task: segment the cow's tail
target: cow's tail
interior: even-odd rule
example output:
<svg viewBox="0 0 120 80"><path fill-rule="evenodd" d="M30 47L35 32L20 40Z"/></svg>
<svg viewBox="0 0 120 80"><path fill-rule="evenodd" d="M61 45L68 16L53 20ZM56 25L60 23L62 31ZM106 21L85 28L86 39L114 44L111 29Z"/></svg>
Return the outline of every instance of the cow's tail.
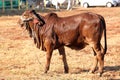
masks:
<svg viewBox="0 0 120 80"><path fill-rule="evenodd" d="M107 50L107 42L106 29L106 25L105 20L102 16L102 23L103 29L104 35L103 33L104 39L104 49L103 54L106 54Z"/></svg>

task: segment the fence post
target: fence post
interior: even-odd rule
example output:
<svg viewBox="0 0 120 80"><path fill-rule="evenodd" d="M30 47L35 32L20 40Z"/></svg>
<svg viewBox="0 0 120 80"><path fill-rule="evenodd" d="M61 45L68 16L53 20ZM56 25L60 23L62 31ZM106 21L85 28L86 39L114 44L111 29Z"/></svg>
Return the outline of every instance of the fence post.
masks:
<svg viewBox="0 0 120 80"><path fill-rule="evenodd" d="M42 1L44 2L44 6L46 9L46 0Z"/></svg>
<svg viewBox="0 0 120 80"><path fill-rule="evenodd" d="M28 10L28 0L26 0L26 10Z"/></svg>
<svg viewBox="0 0 120 80"><path fill-rule="evenodd" d="M12 0L10 0L11 11L13 9L13 5Z"/></svg>
<svg viewBox="0 0 120 80"><path fill-rule="evenodd" d="M5 7L4 0L1 1L3 2L2 9L3 13L5 10L5 9L4 5Z"/></svg>
<svg viewBox="0 0 120 80"><path fill-rule="evenodd" d="M18 10L20 10L20 0L18 0Z"/></svg>

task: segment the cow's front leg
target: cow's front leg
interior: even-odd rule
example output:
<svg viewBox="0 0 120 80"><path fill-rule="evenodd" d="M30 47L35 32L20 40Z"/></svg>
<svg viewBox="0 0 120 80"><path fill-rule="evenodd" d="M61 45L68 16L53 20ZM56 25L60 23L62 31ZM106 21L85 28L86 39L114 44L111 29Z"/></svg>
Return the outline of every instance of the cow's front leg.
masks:
<svg viewBox="0 0 120 80"><path fill-rule="evenodd" d="M64 73L68 73L69 72L69 68L67 63L65 51L64 47L62 47L58 49L59 51L60 56L61 55L64 66Z"/></svg>
<svg viewBox="0 0 120 80"><path fill-rule="evenodd" d="M46 56L46 63L45 68L45 72L46 74L48 70L49 70L51 58L52 56L52 52L47 51Z"/></svg>
<svg viewBox="0 0 120 80"><path fill-rule="evenodd" d="M53 50L53 46L50 40L45 40L44 45L46 49L47 53L46 51L46 62L45 69L45 73L47 73L48 69L49 71L50 63L51 59Z"/></svg>

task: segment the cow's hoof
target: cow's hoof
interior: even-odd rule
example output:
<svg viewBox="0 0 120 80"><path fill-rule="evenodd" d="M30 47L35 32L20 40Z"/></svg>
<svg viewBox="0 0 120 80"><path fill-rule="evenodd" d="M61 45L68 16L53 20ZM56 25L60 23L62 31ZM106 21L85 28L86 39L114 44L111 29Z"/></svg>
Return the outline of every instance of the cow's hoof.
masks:
<svg viewBox="0 0 120 80"><path fill-rule="evenodd" d="M89 73L91 74L92 72L92 74L96 71L90 70Z"/></svg>
<svg viewBox="0 0 120 80"><path fill-rule="evenodd" d="M104 73L100 72L96 74L100 77L102 77L102 74Z"/></svg>
<svg viewBox="0 0 120 80"><path fill-rule="evenodd" d="M47 71L43 72L46 74L47 74Z"/></svg>
<svg viewBox="0 0 120 80"><path fill-rule="evenodd" d="M65 74L70 73L68 71L64 71Z"/></svg>

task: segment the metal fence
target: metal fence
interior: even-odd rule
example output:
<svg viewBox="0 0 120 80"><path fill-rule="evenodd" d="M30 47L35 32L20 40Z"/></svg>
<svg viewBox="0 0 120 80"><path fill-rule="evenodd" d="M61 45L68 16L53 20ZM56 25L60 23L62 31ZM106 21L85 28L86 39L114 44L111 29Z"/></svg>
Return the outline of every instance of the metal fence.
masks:
<svg viewBox="0 0 120 80"><path fill-rule="evenodd" d="M21 4L21 0L0 0L0 11L1 9L4 13L4 11L9 9L10 10L16 9L19 10L21 9L20 2ZM27 9L27 2L24 6L25 9Z"/></svg>

